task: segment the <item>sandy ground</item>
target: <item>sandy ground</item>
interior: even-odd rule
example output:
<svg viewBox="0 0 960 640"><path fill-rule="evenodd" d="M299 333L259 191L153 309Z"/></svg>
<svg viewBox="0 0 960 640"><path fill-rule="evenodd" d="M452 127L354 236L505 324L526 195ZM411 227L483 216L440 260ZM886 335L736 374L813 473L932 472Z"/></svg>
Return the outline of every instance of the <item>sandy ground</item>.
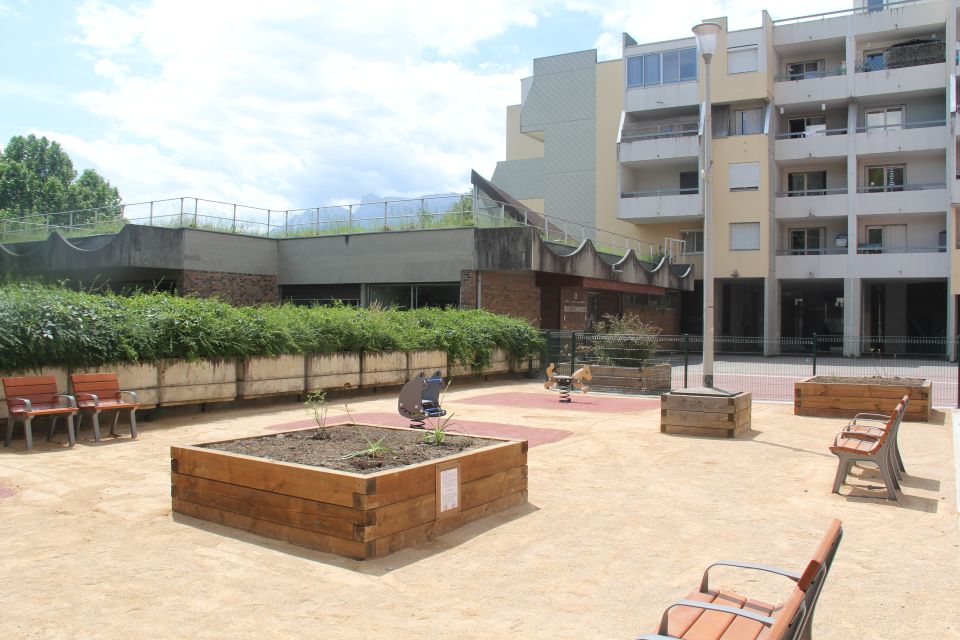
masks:
<svg viewBox="0 0 960 640"><path fill-rule="evenodd" d="M794 417L789 404L754 404L751 436L733 441L661 435L655 403L590 393L591 410L561 405L532 381L466 387L448 394L444 406L471 421L569 430L570 437L531 448L529 456L529 505L486 518L416 548L367 562L347 560L170 513L169 446L266 433L271 426L308 417L293 403L157 419L142 424L140 440L110 439L96 446L87 428L74 450L39 438L36 451L25 452L22 439L0 452L0 604L0 638L630 638L655 626L664 607L695 587L706 564L721 557L760 562L801 570L831 517L843 519L845 535L813 621L815 638L960 638L960 548L950 416L938 412L930 424L906 423L901 430L902 451L909 472L900 504L867 497L869 490L844 487L844 497L829 493L837 461L826 449L840 421ZM717 572L714 583L778 601L790 584L730 570ZM394 412L395 395L350 399L351 412ZM510 407L468 401L492 393L528 393L536 396ZM604 398L619 407L618 412L604 410ZM880 483L868 473L859 484Z"/></svg>

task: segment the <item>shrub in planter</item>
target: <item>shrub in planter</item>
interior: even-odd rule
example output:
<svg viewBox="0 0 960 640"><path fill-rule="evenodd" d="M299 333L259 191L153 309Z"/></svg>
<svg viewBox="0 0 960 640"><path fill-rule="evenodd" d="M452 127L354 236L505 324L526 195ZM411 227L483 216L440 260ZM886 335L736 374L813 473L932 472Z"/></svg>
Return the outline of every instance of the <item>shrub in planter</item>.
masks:
<svg viewBox="0 0 960 640"><path fill-rule="evenodd" d="M642 367L656 353L658 345L657 339L662 329L646 323L637 317L630 315L619 317L607 314L597 325L597 334L594 338L594 356L599 363L621 367Z"/></svg>

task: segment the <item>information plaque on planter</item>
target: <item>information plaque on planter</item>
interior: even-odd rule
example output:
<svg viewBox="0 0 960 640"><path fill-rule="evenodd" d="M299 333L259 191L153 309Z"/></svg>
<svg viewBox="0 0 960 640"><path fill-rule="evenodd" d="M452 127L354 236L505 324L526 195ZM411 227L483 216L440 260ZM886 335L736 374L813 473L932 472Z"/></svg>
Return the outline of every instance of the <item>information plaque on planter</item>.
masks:
<svg viewBox="0 0 960 640"><path fill-rule="evenodd" d="M439 463L436 468L437 480L437 518L449 517L460 512L460 466L458 462Z"/></svg>

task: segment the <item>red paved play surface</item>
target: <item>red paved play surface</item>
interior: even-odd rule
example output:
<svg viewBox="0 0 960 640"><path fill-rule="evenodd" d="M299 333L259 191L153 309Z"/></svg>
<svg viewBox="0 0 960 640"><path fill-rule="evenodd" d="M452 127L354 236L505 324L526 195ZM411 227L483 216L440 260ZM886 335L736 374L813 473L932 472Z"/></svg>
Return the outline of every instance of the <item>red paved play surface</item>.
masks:
<svg viewBox="0 0 960 640"><path fill-rule="evenodd" d="M566 430L528 427L519 425L461 420L454 418L449 427L451 432L462 432L470 435L520 439L527 440L530 447L556 442L570 436L571 432ZM361 424L365 423L405 427L410 425L409 421L398 414L382 412L351 413L353 421ZM284 431L305 428L316 427L314 420L300 420L267 427L270 431ZM339 419L331 419L331 423L335 422Z"/></svg>
<svg viewBox="0 0 960 640"><path fill-rule="evenodd" d="M458 400L456 403L515 407L519 409L546 408L562 411L578 411L623 413L660 408L660 398L636 398L597 394L584 394L577 392L571 393L572 403L559 403L557 392L545 390L541 393L511 392L477 396Z"/></svg>

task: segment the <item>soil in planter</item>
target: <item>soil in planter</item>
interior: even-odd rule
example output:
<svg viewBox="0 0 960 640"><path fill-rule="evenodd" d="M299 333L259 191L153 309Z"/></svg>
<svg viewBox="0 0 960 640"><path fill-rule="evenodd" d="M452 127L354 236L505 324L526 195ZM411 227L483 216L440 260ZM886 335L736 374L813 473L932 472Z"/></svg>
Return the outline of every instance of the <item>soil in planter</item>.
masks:
<svg viewBox="0 0 960 640"><path fill-rule="evenodd" d="M807 382L816 383L866 384L896 386L921 386L925 383L923 379L892 377L882 377L878 376L866 377L825 376L818 376L807 380Z"/></svg>
<svg viewBox="0 0 960 640"><path fill-rule="evenodd" d="M416 429L385 429L374 426L337 425L320 429L313 429L200 445L202 447L263 458L357 473L370 473L401 467L499 443L499 440L446 434L440 446L426 443L426 436L432 432ZM363 454L347 458L346 455L369 448L369 444L364 436L375 444L383 437L382 445L391 450L375 457Z"/></svg>

